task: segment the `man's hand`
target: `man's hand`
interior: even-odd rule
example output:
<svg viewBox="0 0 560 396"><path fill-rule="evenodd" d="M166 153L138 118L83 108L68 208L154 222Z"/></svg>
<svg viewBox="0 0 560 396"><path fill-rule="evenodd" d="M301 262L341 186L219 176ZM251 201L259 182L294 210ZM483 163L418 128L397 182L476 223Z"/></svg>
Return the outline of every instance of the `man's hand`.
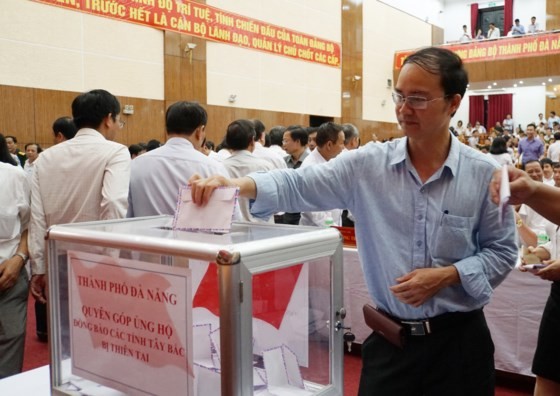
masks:
<svg viewBox="0 0 560 396"><path fill-rule="evenodd" d="M192 189L192 199L195 204L203 206L207 204L214 190L218 188L223 186L232 187L238 186L230 180L222 176L217 175L209 177L210 178L202 179L199 174L194 174L189 180L188 182Z"/></svg>
<svg viewBox="0 0 560 396"><path fill-rule="evenodd" d="M508 173L510 189L510 196L508 204L515 205L524 203L527 199L533 195L538 186L525 172L509 165L508 169ZM495 171L489 187L491 198L494 203L499 204L502 171L501 169Z"/></svg>
<svg viewBox="0 0 560 396"><path fill-rule="evenodd" d="M11 258L4 261L0 264L0 291L4 291L9 289L13 287L17 281L22 267L23 267L24 263L23 259L19 256L15 256Z"/></svg>
<svg viewBox="0 0 560 396"><path fill-rule="evenodd" d="M33 275L31 279L30 286L30 291L32 295L35 299L41 303L47 303L46 296L46 278L44 274L40 274L38 275Z"/></svg>
<svg viewBox="0 0 560 396"><path fill-rule="evenodd" d="M534 274L544 280L556 281L560 280L560 260L544 260L543 262L546 266L545 268L541 269Z"/></svg>
<svg viewBox="0 0 560 396"><path fill-rule="evenodd" d="M396 279L398 284L390 287L390 289L398 300L406 304L418 307L424 303L441 289L450 285L460 283L460 279L457 271L454 266L437 268L427 268L417 269L403 276Z"/></svg>
<svg viewBox="0 0 560 396"><path fill-rule="evenodd" d="M220 187L238 187L240 196L252 199L256 199L256 186L254 181L250 177L246 177L231 179L219 175L215 175L205 179L202 179L199 174L194 174L189 180L188 182L192 189L192 197L195 204L203 206L207 204L214 190Z"/></svg>

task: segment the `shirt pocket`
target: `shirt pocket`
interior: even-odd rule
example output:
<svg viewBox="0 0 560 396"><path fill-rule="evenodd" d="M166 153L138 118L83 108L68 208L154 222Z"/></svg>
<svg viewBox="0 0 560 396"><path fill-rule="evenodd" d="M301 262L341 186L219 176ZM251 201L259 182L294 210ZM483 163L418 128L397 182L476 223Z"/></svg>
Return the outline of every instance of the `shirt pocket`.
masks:
<svg viewBox="0 0 560 396"><path fill-rule="evenodd" d="M19 231L19 224L20 222L17 210L16 208L11 209L9 208L0 208L0 240L10 240L16 237Z"/></svg>
<svg viewBox="0 0 560 396"><path fill-rule="evenodd" d="M469 217L457 216L443 213L438 226L435 231L435 237L433 241L432 255L434 260L448 262L455 262L472 255L473 247L472 235L473 229L474 217Z"/></svg>

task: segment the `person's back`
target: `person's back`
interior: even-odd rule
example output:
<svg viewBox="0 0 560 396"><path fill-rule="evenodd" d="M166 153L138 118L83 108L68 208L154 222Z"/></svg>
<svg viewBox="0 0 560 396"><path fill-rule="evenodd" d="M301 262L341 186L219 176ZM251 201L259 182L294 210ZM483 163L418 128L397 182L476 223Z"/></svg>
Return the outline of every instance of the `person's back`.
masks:
<svg viewBox="0 0 560 396"><path fill-rule="evenodd" d="M177 197L180 187L187 184L190 177L196 173L204 177L214 174L229 175L221 163L203 154L198 149L203 143L205 136L204 130L207 120L207 113L198 103L190 102L177 102L169 107L166 114L166 127L168 135L168 140L164 145L138 157L132 162L127 217L136 217L167 214L174 214L177 203Z"/></svg>
<svg viewBox="0 0 560 396"><path fill-rule="evenodd" d="M226 138L227 145L232 149L232 155L223 161L223 163L231 177L237 178L246 176L252 172L265 171L269 171L275 169L273 165L264 159L254 156L252 152L255 147L255 138L256 134L252 123L248 120L236 120L229 125L227 129ZM274 222L272 218L267 221L256 219L250 214L250 207L248 198L239 197L238 201L241 213L242 219L251 222L267 222L272 223Z"/></svg>
<svg viewBox="0 0 560 396"><path fill-rule="evenodd" d="M51 225L78 222L122 218L126 214L127 194L130 172L130 157L127 147L106 139L113 139L124 123L120 120L120 105L116 97L104 90L93 90L77 96L72 103L72 115L78 131L75 137L45 150L37 160L32 185L32 216L30 226L30 251L32 259L31 293L40 302L45 302L44 292L46 267L44 238L47 230Z"/></svg>

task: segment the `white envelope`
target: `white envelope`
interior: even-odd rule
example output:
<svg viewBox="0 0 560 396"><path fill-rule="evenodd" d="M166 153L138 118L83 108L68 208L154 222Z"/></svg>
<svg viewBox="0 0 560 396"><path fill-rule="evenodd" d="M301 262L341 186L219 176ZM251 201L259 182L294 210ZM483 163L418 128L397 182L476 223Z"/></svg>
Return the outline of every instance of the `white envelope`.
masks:
<svg viewBox="0 0 560 396"><path fill-rule="evenodd" d="M214 191L208 203L204 206L199 206L193 203L190 186L182 186L179 191L177 207L175 213L173 224L173 229L188 231L200 231L222 233L226 233L230 231L239 190L237 187L220 187Z"/></svg>

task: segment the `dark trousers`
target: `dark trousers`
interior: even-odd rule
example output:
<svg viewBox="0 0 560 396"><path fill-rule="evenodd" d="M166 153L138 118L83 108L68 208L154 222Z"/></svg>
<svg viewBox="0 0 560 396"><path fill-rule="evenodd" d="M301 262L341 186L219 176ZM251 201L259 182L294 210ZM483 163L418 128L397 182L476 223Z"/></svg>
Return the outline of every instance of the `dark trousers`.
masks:
<svg viewBox="0 0 560 396"><path fill-rule="evenodd" d="M363 364L360 381L359 396L384 396L388 395L411 396L494 396L495 375L494 368L494 346L482 311L478 314L460 325L437 329L434 333L424 336L407 336L406 346L402 349L394 346L377 333L372 333L362 346L362 356Z"/></svg>

